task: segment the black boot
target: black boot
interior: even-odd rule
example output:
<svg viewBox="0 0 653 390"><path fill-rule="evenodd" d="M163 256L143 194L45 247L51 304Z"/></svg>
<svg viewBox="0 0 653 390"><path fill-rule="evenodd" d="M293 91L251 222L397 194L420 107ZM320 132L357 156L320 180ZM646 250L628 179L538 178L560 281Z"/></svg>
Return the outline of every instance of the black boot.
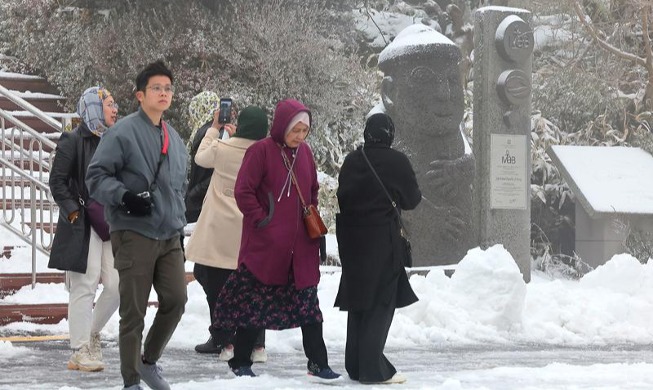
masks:
<svg viewBox="0 0 653 390"><path fill-rule="evenodd" d="M205 343L196 345L195 347L195 351L199 353L212 354L218 354L220 353L222 348L221 347L215 339L211 336Z"/></svg>

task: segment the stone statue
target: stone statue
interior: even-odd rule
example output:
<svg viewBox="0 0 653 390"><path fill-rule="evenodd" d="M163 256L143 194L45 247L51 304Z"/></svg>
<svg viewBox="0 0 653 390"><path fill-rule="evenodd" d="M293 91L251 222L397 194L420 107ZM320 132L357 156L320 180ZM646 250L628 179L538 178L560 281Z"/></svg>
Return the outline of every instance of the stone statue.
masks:
<svg viewBox="0 0 653 390"><path fill-rule="evenodd" d="M473 245L472 212L472 184L474 176L474 159L470 148L461 131L461 124L464 111L463 91L459 69L461 58L460 50L451 40L428 26L416 24L405 28L379 55L379 68L383 71L382 92L383 110L393 118L397 133L396 147L408 155L414 167L423 196L423 200L416 210L404 214L412 244L414 265L440 265L457 263Z"/></svg>

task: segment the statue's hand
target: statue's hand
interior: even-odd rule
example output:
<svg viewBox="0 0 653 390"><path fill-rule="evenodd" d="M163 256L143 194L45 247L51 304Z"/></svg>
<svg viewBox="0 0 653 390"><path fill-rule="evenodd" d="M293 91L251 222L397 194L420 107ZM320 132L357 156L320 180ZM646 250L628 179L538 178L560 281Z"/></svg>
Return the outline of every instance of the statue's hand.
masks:
<svg viewBox="0 0 653 390"><path fill-rule="evenodd" d="M456 182L454 160L437 160L429 163L429 171L427 171L425 176L429 181L429 187L435 188L441 196L447 199L453 199L457 194L458 190Z"/></svg>
<svg viewBox="0 0 653 390"><path fill-rule="evenodd" d="M465 232L466 224L463 216L459 208L451 207L441 207L437 209L441 217L439 218L442 223L444 228L443 232L446 238L450 240L457 240L461 238Z"/></svg>
<svg viewBox="0 0 653 390"><path fill-rule="evenodd" d="M472 154L467 154L453 160L438 160L432 161L429 165L429 170L426 175L430 182L440 193L440 194L448 199L453 199L458 196L461 189L471 184L474 176L474 160Z"/></svg>

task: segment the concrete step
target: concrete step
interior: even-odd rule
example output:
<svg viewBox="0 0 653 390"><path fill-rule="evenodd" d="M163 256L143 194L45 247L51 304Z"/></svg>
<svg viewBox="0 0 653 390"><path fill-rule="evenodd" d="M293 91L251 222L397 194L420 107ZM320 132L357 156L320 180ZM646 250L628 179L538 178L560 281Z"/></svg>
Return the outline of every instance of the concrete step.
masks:
<svg viewBox="0 0 653 390"><path fill-rule="evenodd" d="M4 258L8 259L12 257L12 253L16 248L21 247L26 247L26 245L6 245L2 247L2 252L0 252L0 258Z"/></svg>
<svg viewBox="0 0 653 390"><path fill-rule="evenodd" d="M4 326L14 322L26 322L38 324L56 324L67 318L68 304L64 303L34 304L4 304L0 303L0 326ZM158 307L158 302L152 300L147 306Z"/></svg>
<svg viewBox="0 0 653 390"><path fill-rule="evenodd" d="M32 282L32 277L31 273L8 273L4 274L0 274L0 298L10 295L17 291L24 286L30 285ZM65 279L65 276L63 272L51 272L47 273L36 273L36 283L64 283Z"/></svg>
<svg viewBox="0 0 653 390"><path fill-rule="evenodd" d="M15 158L9 158L9 161L15 165L15 166L28 171L32 171L31 174L33 175L37 172L49 172L49 168L43 163L49 161L49 155L44 157L43 157L41 161L33 160L35 161L29 161L25 156L25 159ZM0 145L0 152L7 149L2 147L5 145ZM6 158L8 157L2 156Z"/></svg>
<svg viewBox="0 0 653 390"><path fill-rule="evenodd" d="M10 90L22 91L26 91L55 94L58 93L56 88L49 83L44 78L37 76L6 72L0 72L0 85L1 85Z"/></svg>
<svg viewBox="0 0 653 390"><path fill-rule="evenodd" d="M54 140L59 138L60 131L52 127L30 113L25 111L11 111L8 113L36 131L40 133L45 133L47 138L54 138ZM45 112L45 114L60 122L65 118L75 117L75 114L55 112ZM5 120L5 128L7 129L18 125L10 120Z"/></svg>
<svg viewBox="0 0 653 390"><path fill-rule="evenodd" d="M27 322L41 324L57 324L63 319L67 318L67 304L58 303L56 304L0 304L0 327L15 322Z"/></svg>
<svg viewBox="0 0 653 390"><path fill-rule="evenodd" d="M4 186L15 187L29 187L31 183L29 180L19 176L3 176L5 177L0 176L0 187ZM47 182L47 177L45 179Z"/></svg>
<svg viewBox="0 0 653 390"><path fill-rule="evenodd" d="M21 288L32 284L32 273L7 273L5 274L0 274L0 298L13 294ZM65 272L41 272L36 274L36 283L65 283ZM195 280L192 272L186 272L185 277L187 284Z"/></svg>
<svg viewBox="0 0 653 390"><path fill-rule="evenodd" d="M56 324L67 317L68 303L28 304L4 304L0 303L0 326L4 326L13 322L27 322L41 324ZM0 274L0 286L11 285L16 290L21 287L16 288L18 283L26 283L22 285L27 285L31 284L31 274ZM55 273L53 274L40 274L43 275L51 275L52 280L59 280L59 284L64 282L64 273ZM186 282L188 283L195 279L190 272L186 272ZM154 301L150 301L147 306L158 307L158 302ZM58 283L55 281L45 281L42 283ZM50 280L46 277L42 276L42 280ZM39 275L37 275L37 282L39 279ZM10 275L18 275L13 277Z"/></svg>
<svg viewBox="0 0 653 390"><path fill-rule="evenodd" d="M41 230L42 230L46 233L52 233L52 234L56 233L57 227L57 222L36 222L35 227L36 229ZM33 224L29 222L24 222L23 225L27 227L29 227Z"/></svg>
<svg viewBox="0 0 653 390"><path fill-rule="evenodd" d="M7 200L0 199L0 210L21 209L26 209L31 208L31 199L5 199ZM37 209L49 210L57 207L55 202L48 200L34 199Z"/></svg>
<svg viewBox="0 0 653 390"><path fill-rule="evenodd" d="M49 112L59 112L63 111L63 105L66 99L60 95L52 94L30 93L23 93L19 92L18 95L42 111ZM0 109L11 111L20 111L23 109L18 106L7 98L3 96L0 96Z"/></svg>

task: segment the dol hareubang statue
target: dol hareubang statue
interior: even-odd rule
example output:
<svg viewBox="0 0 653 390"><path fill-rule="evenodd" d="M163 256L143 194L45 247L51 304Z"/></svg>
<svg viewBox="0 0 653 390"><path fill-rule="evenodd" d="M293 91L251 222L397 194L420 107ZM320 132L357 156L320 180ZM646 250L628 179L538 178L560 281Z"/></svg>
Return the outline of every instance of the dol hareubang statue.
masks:
<svg viewBox="0 0 653 390"><path fill-rule="evenodd" d="M474 174L474 161L471 149L461 133L461 123L464 111L463 90L459 72L460 50L451 40L426 25L412 25L403 30L380 54L379 67L383 71L382 92L383 108L394 120L397 132L397 148L408 155L414 167L423 196L423 200L416 210L405 214L412 245L415 265L440 265L457 263L474 244L472 224L472 185Z"/></svg>

